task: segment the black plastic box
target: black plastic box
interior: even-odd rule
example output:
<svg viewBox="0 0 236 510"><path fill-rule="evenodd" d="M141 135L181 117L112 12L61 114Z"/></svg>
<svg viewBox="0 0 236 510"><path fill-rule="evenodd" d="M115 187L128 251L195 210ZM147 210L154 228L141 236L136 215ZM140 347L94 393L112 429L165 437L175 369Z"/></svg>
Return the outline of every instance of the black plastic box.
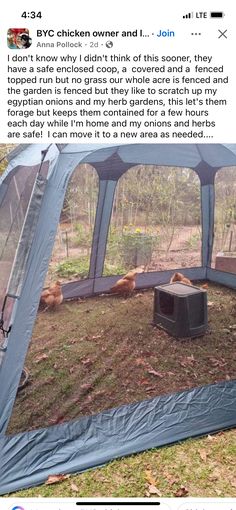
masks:
<svg viewBox="0 0 236 510"><path fill-rule="evenodd" d="M154 324L160 326L170 334L179 338L200 336L205 334L207 327L207 292L197 287L177 282L158 286L154 290Z"/></svg>

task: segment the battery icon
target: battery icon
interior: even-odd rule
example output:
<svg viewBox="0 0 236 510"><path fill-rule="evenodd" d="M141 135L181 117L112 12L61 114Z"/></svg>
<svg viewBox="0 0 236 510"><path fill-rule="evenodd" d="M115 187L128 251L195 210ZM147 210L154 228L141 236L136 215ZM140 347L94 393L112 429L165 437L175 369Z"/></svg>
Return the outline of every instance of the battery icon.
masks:
<svg viewBox="0 0 236 510"><path fill-rule="evenodd" d="M224 14L223 12L210 12L210 17L213 18L223 18Z"/></svg>

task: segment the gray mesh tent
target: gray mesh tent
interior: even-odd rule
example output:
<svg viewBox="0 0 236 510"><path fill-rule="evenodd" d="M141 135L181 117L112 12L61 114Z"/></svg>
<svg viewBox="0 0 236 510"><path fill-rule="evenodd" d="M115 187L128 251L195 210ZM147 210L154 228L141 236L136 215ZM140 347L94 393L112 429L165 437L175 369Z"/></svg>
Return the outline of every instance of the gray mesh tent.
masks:
<svg viewBox="0 0 236 510"><path fill-rule="evenodd" d="M121 145L84 144L50 145L19 145L9 156L9 166L0 181L0 279L1 332L0 345L0 492L5 493L44 482L50 474L78 472L103 464L112 459L149 448L173 443L189 437L199 436L236 426L236 381L233 380L133 403L58 425L8 436L7 430L33 329L41 293L49 265L68 184L75 170L83 165L83 174L90 166L97 175L97 204L94 219L89 256L90 264L85 278L67 282L62 286L65 299L89 296L107 291L118 278L118 274L105 274L104 269L110 224L119 205L115 198L119 182L133 169L138 168L136 179L142 174L148 183L150 168L167 175L167 184L173 180L173 172L184 168L186 187L189 181L186 169L191 170L198 182L200 211L199 218L201 234L198 240L200 244L199 261L185 266L185 275L196 280L206 279L236 288L236 274L219 270L212 263L214 247L215 181L219 171L230 168L231 175L236 171L236 145L218 144L143 144ZM145 288L168 282L171 273L170 269L154 266L149 271L148 266L144 273L138 275L137 288ZM137 208L130 202L133 219ZM234 202L231 208L231 220L234 213ZM155 203L149 198L148 205ZM189 211L194 206L189 202ZM182 206L186 214L186 203ZM122 210L123 218L127 212Z"/></svg>

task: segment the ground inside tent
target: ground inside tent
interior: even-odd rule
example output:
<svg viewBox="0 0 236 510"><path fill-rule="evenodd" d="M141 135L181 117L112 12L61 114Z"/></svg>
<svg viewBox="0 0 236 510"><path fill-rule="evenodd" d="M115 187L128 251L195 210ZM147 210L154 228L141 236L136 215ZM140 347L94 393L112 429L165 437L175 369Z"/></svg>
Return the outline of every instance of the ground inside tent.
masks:
<svg viewBox="0 0 236 510"><path fill-rule="evenodd" d="M236 370L235 342L236 338L236 298L233 290L214 284L208 284L208 299L209 326L206 334L200 338L178 340L152 325L153 313L153 289L135 292L133 296L127 299L115 296L98 296L80 300L64 302L54 311L39 312L32 339L25 364L30 374L29 383L17 396L11 420L8 429L8 434L49 426L122 405L198 386L235 378Z"/></svg>

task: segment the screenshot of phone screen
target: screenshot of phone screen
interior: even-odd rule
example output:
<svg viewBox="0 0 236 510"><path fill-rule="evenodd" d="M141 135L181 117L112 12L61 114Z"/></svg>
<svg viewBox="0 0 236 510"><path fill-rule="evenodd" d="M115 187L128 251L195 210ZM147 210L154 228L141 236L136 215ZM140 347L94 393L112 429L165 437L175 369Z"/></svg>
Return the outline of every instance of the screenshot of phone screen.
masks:
<svg viewBox="0 0 236 510"><path fill-rule="evenodd" d="M232 354L235 335L236 241L236 134L235 7L233 2L153 1L112 3L107 0L80 2L73 0L58 4L26 1L6 5L1 15L0 140L0 412L0 435L3 439L0 467L0 495L48 481L48 485L65 480L63 476L97 466L122 456L235 426L235 358ZM178 481L158 492L153 475L146 470L146 496L200 497ZM216 479L216 493L213 483L200 495L210 497L226 496ZM233 481L226 493L228 497L236 497ZM27 467L24 461L28 437L32 439L31 448L27 450ZM91 427L90 437L84 436L87 422ZM201 453L201 462L206 462L207 454Z"/></svg>

